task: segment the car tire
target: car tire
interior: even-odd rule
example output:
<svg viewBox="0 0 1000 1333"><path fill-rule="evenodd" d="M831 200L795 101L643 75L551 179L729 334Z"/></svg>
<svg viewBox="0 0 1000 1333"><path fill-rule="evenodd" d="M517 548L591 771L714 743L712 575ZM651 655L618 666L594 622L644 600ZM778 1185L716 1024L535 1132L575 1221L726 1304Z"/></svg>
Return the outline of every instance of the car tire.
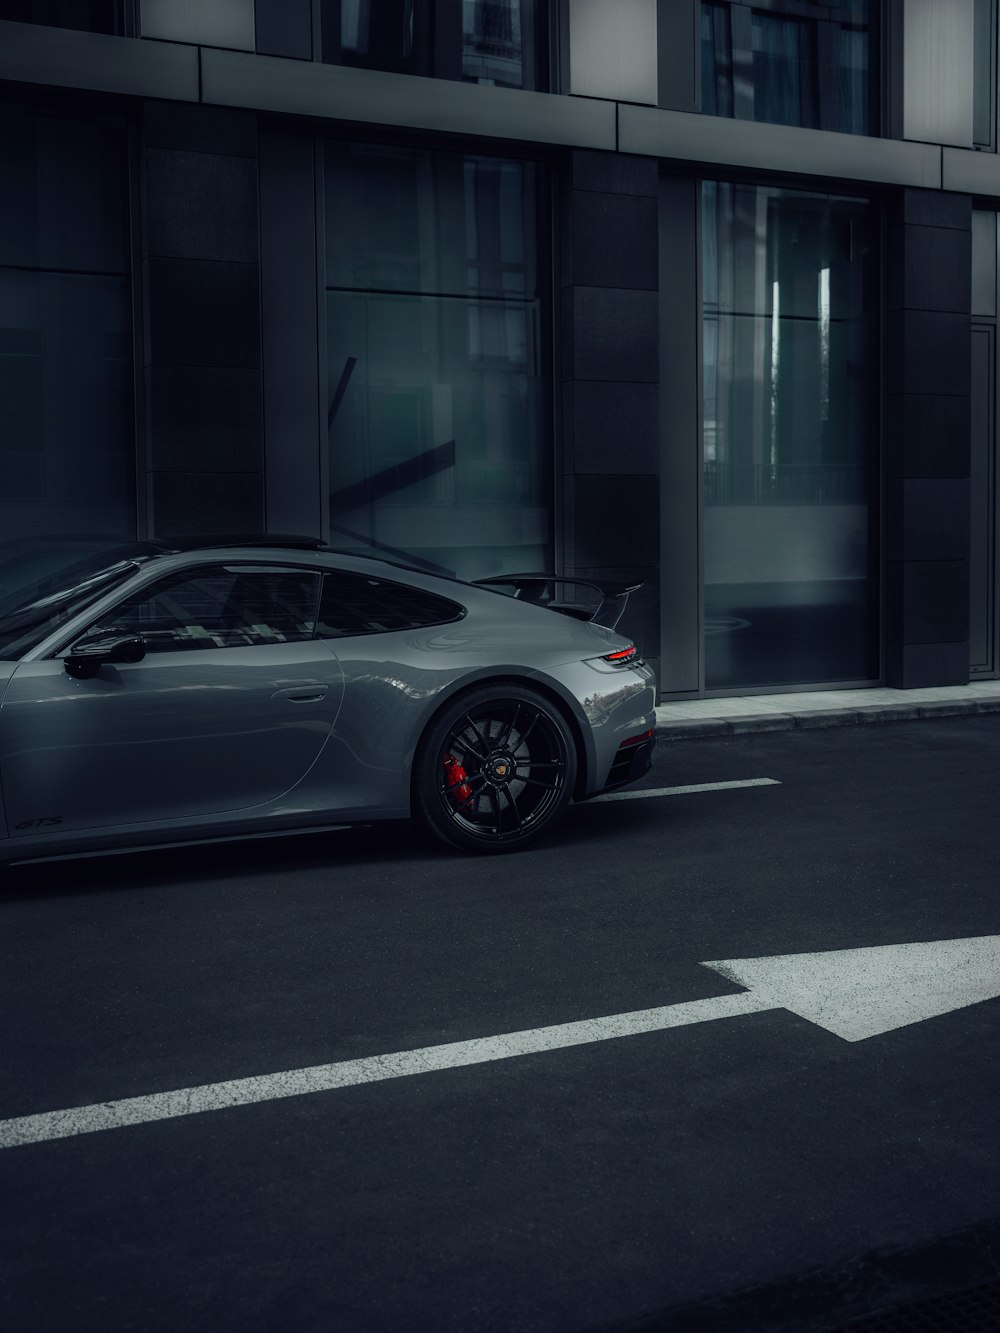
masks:
<svg viewBox="0 0 1000 1333"><path fill-rule="evenodd" d="M479 852L518 851L551 826L570 800L576 779L577 761L575 741L560 709L537 690L511 684L500 684L467 691L451 700L430 724L418 747L413 770L413 810L419 821L434 835L453 846Z"/></svg>

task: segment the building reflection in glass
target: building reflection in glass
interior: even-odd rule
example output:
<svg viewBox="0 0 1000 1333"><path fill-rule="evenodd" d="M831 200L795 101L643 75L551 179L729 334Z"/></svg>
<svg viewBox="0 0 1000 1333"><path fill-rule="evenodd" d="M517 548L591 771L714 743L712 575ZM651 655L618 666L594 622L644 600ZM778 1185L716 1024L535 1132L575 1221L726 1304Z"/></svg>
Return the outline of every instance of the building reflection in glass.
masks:
<svg viewBox="0 0 1000 1333"><path fill-rule="evenodd" d="M872 679L877 674L875 548L871 537L877 454L877 350L871 208L864 200L710 182L703 186L704 470L704 548L706 689L728 689Z"/></svg>

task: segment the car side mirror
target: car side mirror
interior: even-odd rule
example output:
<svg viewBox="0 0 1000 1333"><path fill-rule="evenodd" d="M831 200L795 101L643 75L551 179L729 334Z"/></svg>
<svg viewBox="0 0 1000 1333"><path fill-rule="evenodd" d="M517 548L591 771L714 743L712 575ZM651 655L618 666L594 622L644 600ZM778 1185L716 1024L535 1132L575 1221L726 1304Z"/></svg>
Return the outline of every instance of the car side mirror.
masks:
<svg viewBox="0 0 1000 1333"><path fill-rule="evenodd" d="M136 663L146 656L146 642L141 636L98 638L73 648L63 659L65 670L73 677L79 679L93 678L103 664L110 663Z"/></svg>

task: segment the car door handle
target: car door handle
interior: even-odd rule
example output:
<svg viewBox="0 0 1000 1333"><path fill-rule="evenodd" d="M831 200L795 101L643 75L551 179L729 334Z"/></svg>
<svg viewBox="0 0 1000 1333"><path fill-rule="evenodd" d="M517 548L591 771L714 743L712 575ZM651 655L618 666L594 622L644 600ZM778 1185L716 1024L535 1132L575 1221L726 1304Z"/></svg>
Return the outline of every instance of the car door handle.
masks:
<svg viewBox="0 0 1000 1333"><path fill-rule="evenodd" d="M278 690L272 695L272 699L285 699L293 703L301 703L314 702L323 698L328 690L328 686L324 684L286 687Z"/></svg>

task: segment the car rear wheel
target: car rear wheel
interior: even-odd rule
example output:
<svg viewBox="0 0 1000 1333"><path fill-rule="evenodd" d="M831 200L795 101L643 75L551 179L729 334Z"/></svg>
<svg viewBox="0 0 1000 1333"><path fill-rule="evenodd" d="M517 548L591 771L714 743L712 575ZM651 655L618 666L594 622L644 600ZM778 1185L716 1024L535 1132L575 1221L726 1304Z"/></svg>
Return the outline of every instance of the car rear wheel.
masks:
<svg viewBox="0 0 1000 1333"><path fill-rule="evenodd" d="M569 801L576 777L576 752L572 735L558 708L537 691L514 685L497 685L473 690L454 699L429 727L420 744L414 766L414 805L417 816L436 836L457 847L486 852L518 850L552 824Z"/></svg>

